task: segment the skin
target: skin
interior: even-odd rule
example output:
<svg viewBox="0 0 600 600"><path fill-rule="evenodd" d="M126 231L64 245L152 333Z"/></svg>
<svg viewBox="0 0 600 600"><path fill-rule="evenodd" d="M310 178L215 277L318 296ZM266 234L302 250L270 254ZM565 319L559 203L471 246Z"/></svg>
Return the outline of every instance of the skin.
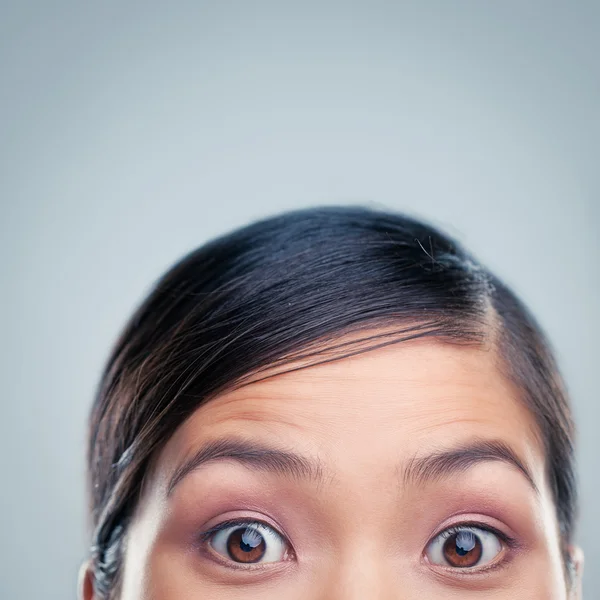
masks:
<svg viewBox="0 0 600 600"><path fill-rule="evenodd" d="M518 392L501 375L494 350L453 345L421 338L370 351L359 355L274 376L219 395L196 411L168 441L154 462L128 533L120 600L262 599L311 600L478 598L544 600L580 599L580 589L567 590L561 557L555 509L545 475L545 459L533 418L518 398ZM230 439L292 452L318 464L317 474L274 472L234 458L212 459L173 481L174 474L207 442ZM275 561L241 564L220 553L200 534L232 517L265 523L285 537L266 539ZM493 534L482 542L492 559L466 569L435 563L430 544L444 529L466 523L491 528L513 540L509 544ZM413 467L421 457L483 441L500 442L511 449L532 481L514 464L501 460L486 460L437 476L418 478ZM83 600L93 599L92 574L86 570L81 587ZM579 567L581 571L581 553L573 548Z"/></svg>

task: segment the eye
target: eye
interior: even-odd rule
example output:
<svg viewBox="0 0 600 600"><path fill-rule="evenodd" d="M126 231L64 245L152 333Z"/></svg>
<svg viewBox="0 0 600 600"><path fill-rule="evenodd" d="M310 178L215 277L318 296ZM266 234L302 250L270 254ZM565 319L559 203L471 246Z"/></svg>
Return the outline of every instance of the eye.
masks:
<svg viewBox="0 0 600 600"><path fill-rule="evenodd" d="M284 537L271 527L264 523L252 521L248 522L226 523L219 525L208 532L209 544L218 554L237 563L271 563L286 560L288 553L288 545Z"/></svg>
<svg viewBox="0 0 600 600"><path fill-rule="evenodd" d="M457 568L471 568L477 566L483 566L493 561L503 549L503 545L498 535L489 530L472 526L458 526L446 530L440 534L429 543L426 552L427 557L432 564Z"/></svg>

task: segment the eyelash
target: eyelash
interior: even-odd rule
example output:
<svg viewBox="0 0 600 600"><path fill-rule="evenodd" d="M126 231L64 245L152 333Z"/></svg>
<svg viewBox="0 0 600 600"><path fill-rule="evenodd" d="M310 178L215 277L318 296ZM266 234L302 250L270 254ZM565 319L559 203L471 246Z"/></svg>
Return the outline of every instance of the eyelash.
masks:
<svg viewBox="0 0 600 600"><path fill-rule="evenodd" d="M474 521L465 521L445 528L433 535L427 543L425 548L436 538L443 534L446 538L458 533L466 528L477 528L491 533L495 535L511 550L519 548L519 542L514 538L496 528L485 523ZM264 521L256 519L242 518L227 519L204 531L200 535L200 540L203 546L209 542L212 536L220 531L233 526L259 526L268 527L274 530L290 547L293 555L296 555L291 543L285 535L272 525ZM504 567L506 561L504 560L494 564L480 568L475 567L468 569L464 569L462 574L488 571ZM230 568L242 570L256 570L262 568L260 565L244 565L223 559L223 563Z"/></svg>
<svg viewBox="0 0 600 600"><path fill-rule="evenodd" d="M212 535L226 528L234 526L243 526L256 525L269 527L273 529L287 541L287 538L271 525L265 522L256 519L240 518L234 518L223 521L211 528L201 533L200 537L203 542L208 541Z"/></svg>
<svg viewBox="0 0 600 600"><path fill-rule="evenodd" d="M474 521L465 521L446 528L437 533L430 539L429 543L442 534L446 537L449 537L460 532L466 528L477 528L492 533L502 540L510 549L518 547L518 541L514 538L503 532L485 523Z"/></svg>
<svg viewBox="0 0 600 600"><path fill-rule="evenodd" d="M458 523L441 530L433 535L426 544L426 549L438 536L443 535L446 539L466 529L474 528L488 532L498 537L501 541L511 551L518 550L521 546L517 539L494 527L486 523L471 520ZM442 567L459 576L466 577L501 569L508 565L508 558L480 567L475 567L460 569L454 569L450 567Z"/></svg>
<svg viewBox="0 0 600 600"><path fill-rule="evenodd" d="M204 531L200 535L200 541L203 547L206 547L212 536L221 531L233 526L250 526L267 527L275 531L285 542L291 548L291 554L295 557L295 552L292 545L287 536L283 534L280 530L265 521L259 519L255 519L240 517L225 520L210 528ZM233 561L229 561L223 557L217 557L217 560L229 568L245 571L255 571L267 568L272 568L275 563L270 563L265 565L257 564L244 564Z"/></svg>

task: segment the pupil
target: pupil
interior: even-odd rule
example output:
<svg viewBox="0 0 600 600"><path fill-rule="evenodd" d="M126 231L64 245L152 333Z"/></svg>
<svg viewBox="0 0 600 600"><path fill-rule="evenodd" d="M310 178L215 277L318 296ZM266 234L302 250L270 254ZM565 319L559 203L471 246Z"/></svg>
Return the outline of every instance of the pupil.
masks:
<svg viewBox="0 0 600 600"><path fill-rule="evenodd" d="M263 557L266 551L266 543L262 535L254 529L249 527L241 527L232 532L227 541L227 550L230 558L238 562L248 563L257 562Z"/></svg>
<svg viewBox="0 0 600 600"><path fill-rule="evenodd" d="M262 536L256 531L247 527L241 537L241 541L240 545L245 551L249 551L253 549L259 545L262 540Z"/></svg>
<svg viewBox="0 0 600 600"><path fill-rule="evenodd" d="M459 556L464 556L470 552L475 548L476 544L475 535L471 532L460 532L456 537L456 551Z"/></svg>
<svg viewBox="0 0 600 600"><path fill-rule="evenodd" d="M455 567L466 568L475 566L481 559L483 552L483 548L479 537L473 532L463 530L448 537L444 545L443 550L444 557L448 565Z"/></svg>

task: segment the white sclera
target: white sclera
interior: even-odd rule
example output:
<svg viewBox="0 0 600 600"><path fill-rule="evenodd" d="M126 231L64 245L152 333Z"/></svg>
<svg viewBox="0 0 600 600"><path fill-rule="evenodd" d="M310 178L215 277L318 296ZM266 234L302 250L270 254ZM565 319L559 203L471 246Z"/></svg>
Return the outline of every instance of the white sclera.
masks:
<svg viewBox="0 0 600 600"><path fill-rule="evenodd" d="M266 547L265 553L257 563L261 563L278 562L282 560L285 554L286 547L283 538L272 528L260 523L249 523L248 525L242 524L233 525L217 532L211 540L211 546L220 554L228 559L233 560L229 554L227 547L228 537L234 532L240 529L246 529L242 535L242 541L247 544L253 547L257 546L264 540Z"/></svg>
<svg viewBox="0 0 600 600"><path fill-rule="evenodd" d="M499 554L502 549L501 543L497 535L484 529L473 527L462 527L453 529L450 535L458 534L459 537L462 532L470 533L480 541L482 548L482 553L480 558L476 564L469 567L457 567L449 563L444 556L443 548L449 536L445 531L440 534L429 544L427 550L427 557L432 564L446 566L452 566L455 568L471 568L475 566L482 566L490 562Z"/></svg>

